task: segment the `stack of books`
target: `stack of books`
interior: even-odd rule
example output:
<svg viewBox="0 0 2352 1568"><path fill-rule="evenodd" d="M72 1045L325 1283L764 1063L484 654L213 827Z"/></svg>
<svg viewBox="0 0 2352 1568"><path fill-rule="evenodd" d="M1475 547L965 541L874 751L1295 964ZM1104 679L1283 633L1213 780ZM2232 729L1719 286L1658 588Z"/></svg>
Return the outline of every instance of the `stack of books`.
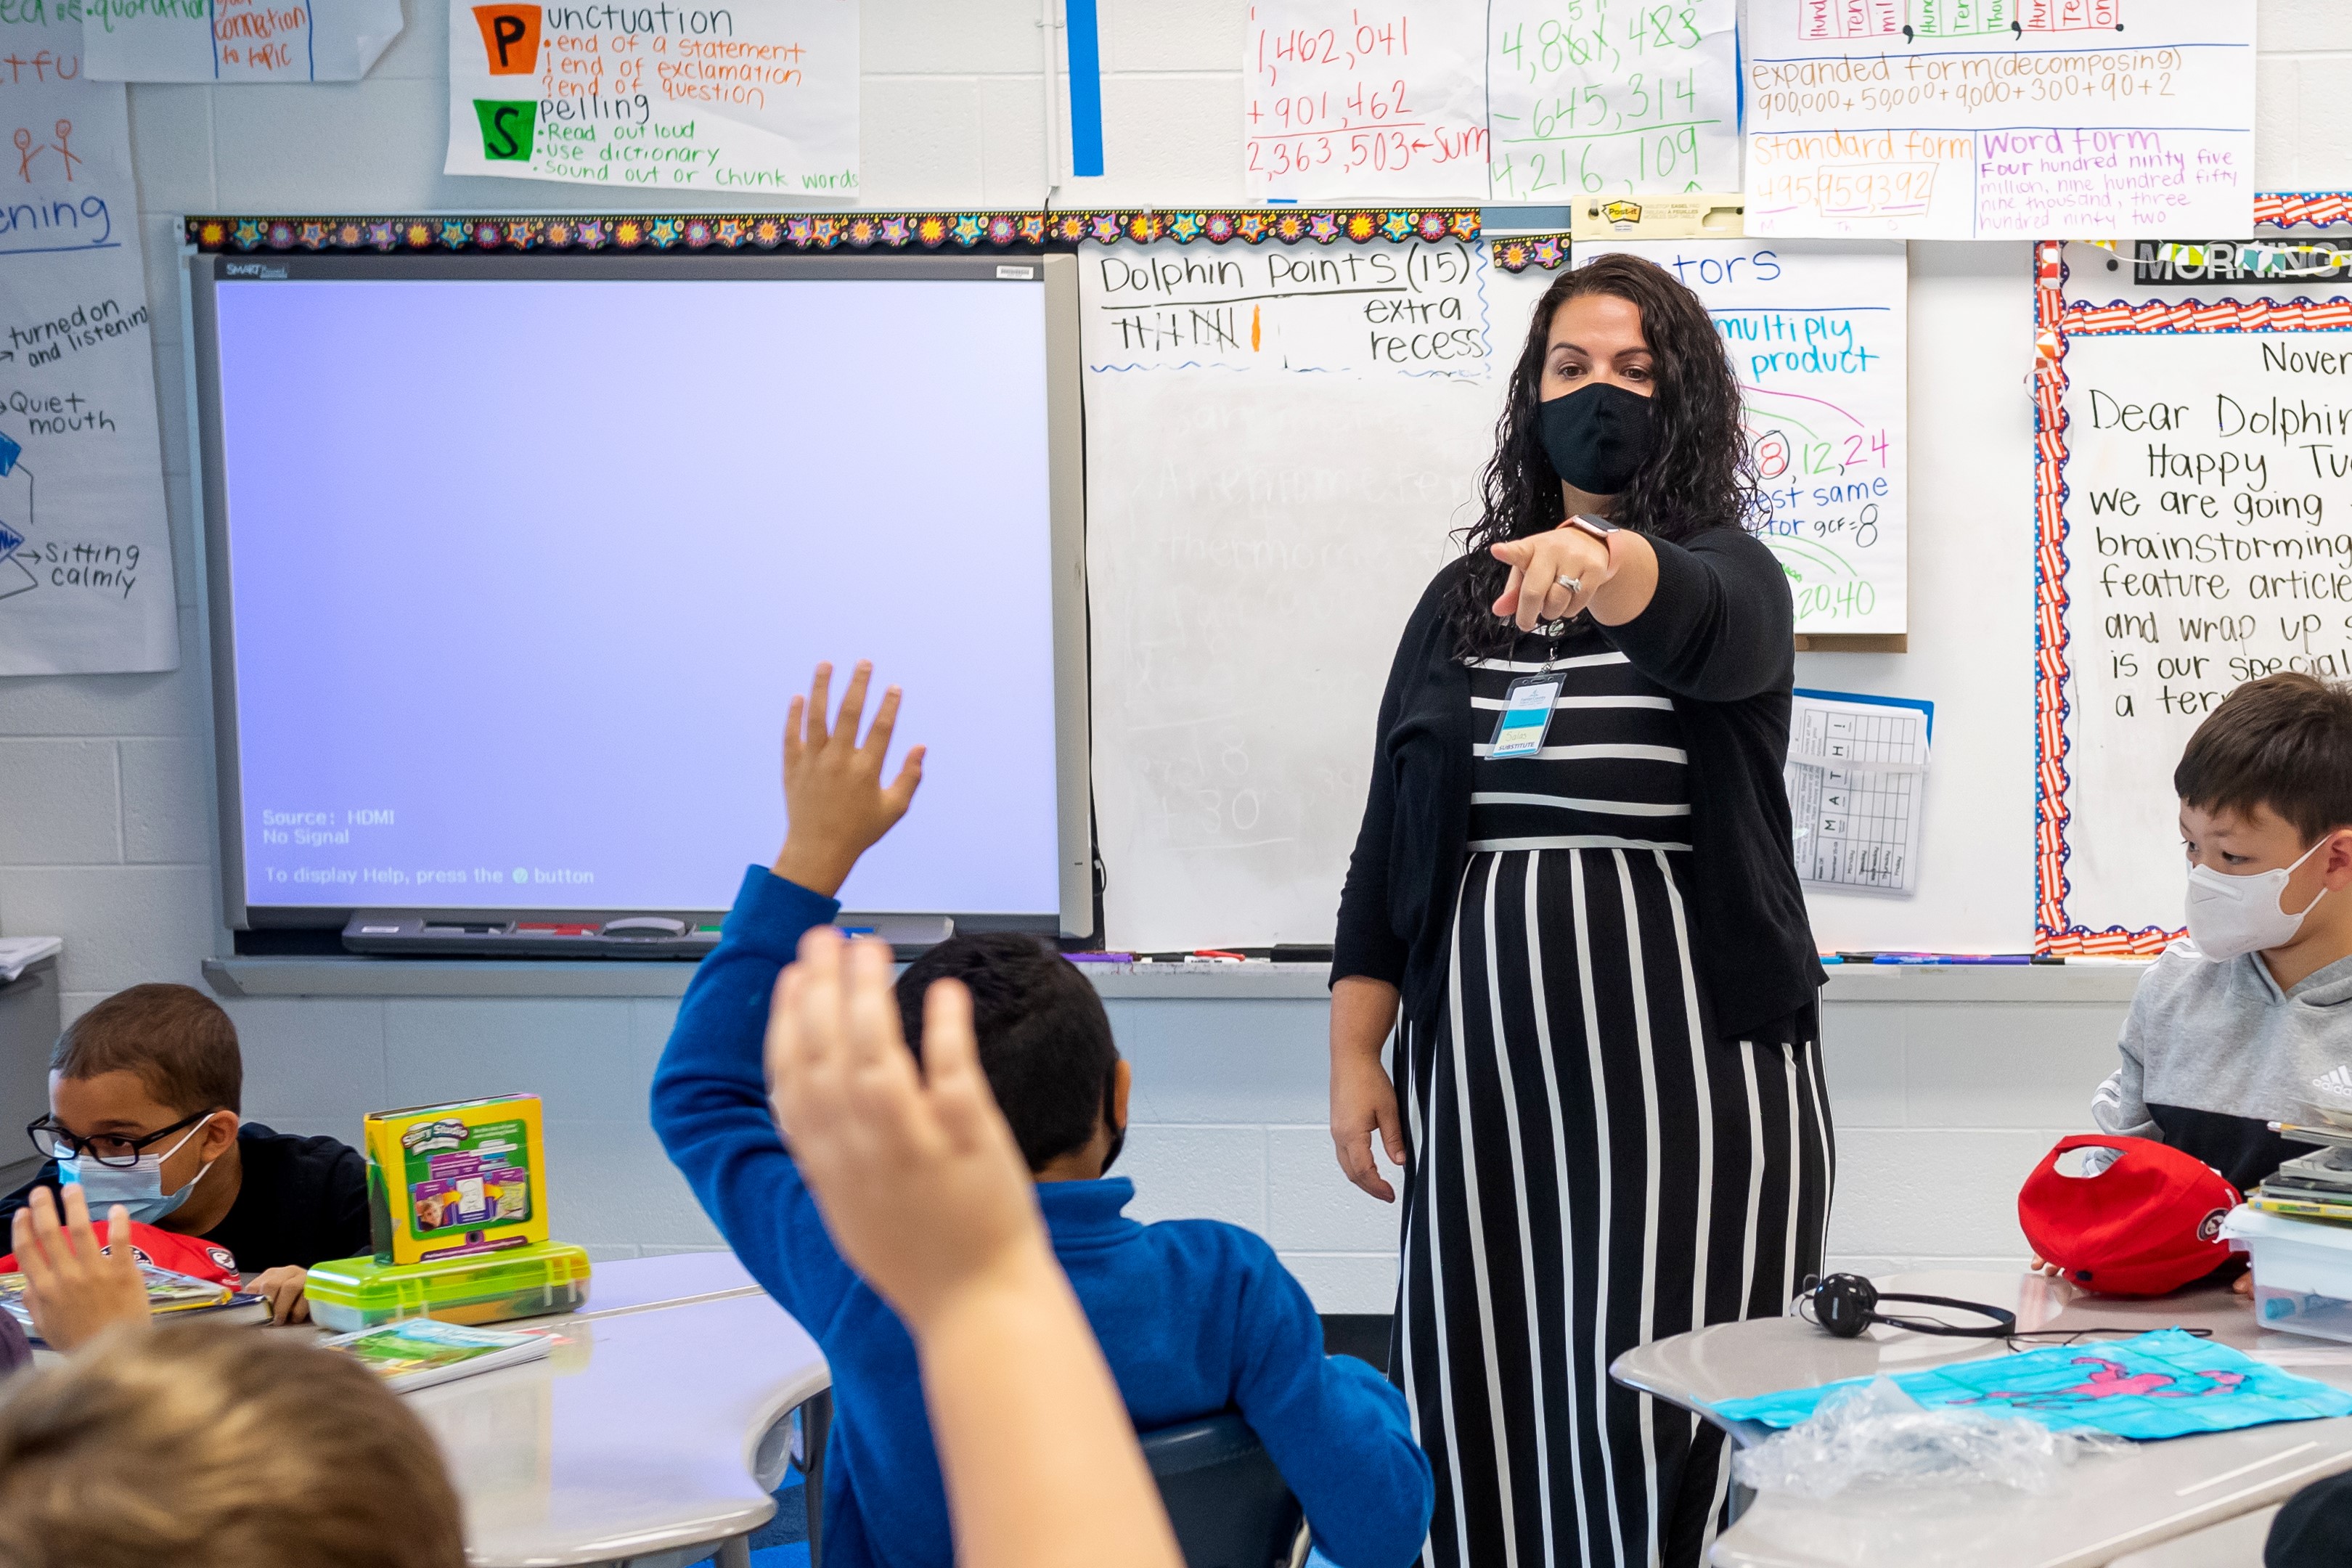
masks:
<svg viewBox="0 0 2352 1568"><path fill-rule="evenodd" d="M2299 1218L2352 1224L2352 1131L2273 1123L2281 1135L2300 1142L2318 1144L2313 1152L2288 1160L2249 1195L2251 1205L2268 1213Z"/></svg>

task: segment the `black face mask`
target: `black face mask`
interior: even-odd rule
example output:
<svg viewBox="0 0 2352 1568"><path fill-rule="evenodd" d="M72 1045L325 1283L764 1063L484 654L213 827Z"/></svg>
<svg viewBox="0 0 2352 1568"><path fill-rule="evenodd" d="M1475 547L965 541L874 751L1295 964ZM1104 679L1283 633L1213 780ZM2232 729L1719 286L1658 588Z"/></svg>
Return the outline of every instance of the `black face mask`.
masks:
<svg viewBox="0 0 2352 1568"><path fill-rule="evenodd" d="M1538 405L1539 435L1545 451L1558 476L1570 486L1599 497L1621 493L1650 456L1654 439L1653 400L1612 384L1598 383Z"/></svg>

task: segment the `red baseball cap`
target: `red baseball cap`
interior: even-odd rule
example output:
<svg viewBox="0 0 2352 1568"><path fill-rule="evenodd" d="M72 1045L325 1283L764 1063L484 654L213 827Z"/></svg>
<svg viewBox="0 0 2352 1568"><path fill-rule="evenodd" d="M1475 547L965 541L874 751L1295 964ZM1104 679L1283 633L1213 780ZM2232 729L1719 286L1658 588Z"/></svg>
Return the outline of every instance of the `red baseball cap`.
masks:
<svg viewBox="0 0 2352 1568"><path fill-rule="evenodd" d="M2030 1174L2018 1197L2019 1220L2027 1238L2040 1258L2060 1266L2070 1281L2102 1293L2130 1296L2160 1295L2209 1274L2230 1259L2232 1251L2220 1237L2221 1225L2242 1195L2219 1172L2179 1150L2147 1139L2084 1133L2061 1140ZM2095 1176L2069 1176L2055 1169L2062 1154L2085 1147L2116 1150L2117 1157Z"/></svg>
<svg viewBox="0 0 2352 1568"><path fill-rule="evenodd" d="M143 1223L130 1222L131 1246L140 1262L236 1289L241 1278L234 1257L230 1250L199 1237L163 1230ZM102 1246L110 1233L104 1216L94 1217L94 1228ZM0 1274L18 1271L14 1251L0 1258Z"/></svg>

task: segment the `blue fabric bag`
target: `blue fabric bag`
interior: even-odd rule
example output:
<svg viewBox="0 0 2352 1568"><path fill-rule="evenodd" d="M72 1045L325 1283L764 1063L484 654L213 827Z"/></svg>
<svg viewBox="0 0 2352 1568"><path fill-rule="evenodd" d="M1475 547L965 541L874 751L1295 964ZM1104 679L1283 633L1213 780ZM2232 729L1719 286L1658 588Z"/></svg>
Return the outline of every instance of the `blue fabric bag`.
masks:
<svg viewBox="0 0 2352 1568"><path fill-rule="evenodd" d="M2055 1430L2089 1429L2142 1440L2236 1429L2265 1424L2352 1415L2352 1394L2259 1363L2235 1350L2171 1328L2121 1341L2051 1347L1895 1374L1891 1380L1923 1406L2026 1416ZM1715 1404L1717 1415L1784 1429L1808 1418L1828 1394L1871 1380L1856 1379Z"/></svg>

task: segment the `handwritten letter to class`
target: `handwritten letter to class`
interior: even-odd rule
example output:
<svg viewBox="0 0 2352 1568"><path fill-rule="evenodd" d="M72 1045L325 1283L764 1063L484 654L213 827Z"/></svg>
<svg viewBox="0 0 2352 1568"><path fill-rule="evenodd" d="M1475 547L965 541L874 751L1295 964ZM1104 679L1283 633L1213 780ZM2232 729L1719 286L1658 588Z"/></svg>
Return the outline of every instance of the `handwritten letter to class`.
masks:
<svg viewBox="0 0 2352 1568"><path fill-rule="evenodd" d="M1735 0L1496 0L1489 20L1487 69L1493 199L1557 202L1649 192L1729 191L1739 187L1733 41Z"/></svg>
<svg viewBox="0 0 2352 1568"><path fill-rule="evenodd" d="M1748 521L1772 549L1790 579L1801 634L1892 634L1907 629L1906 259L1902 244L1868 241L1750 240L1657 241L1577 246L1579 262L1614 249L1654 260L1694 290L1709 310L1742 391L1743 416L1761 485L1761 511Z"/></svg>
<svg viewBox="0 0 2352 1568"><path fill-rule="evenodd" d="M140 240L124 87L86 79L79 19L22 21L23 9L0 15L0 83L5 86L0 198L0 676L166 670L178 665L174 581L163 491L149 309Z"/></svg>
<svg viewBox="0 0 2352 1568"><path fill-rule="evenodd" d="M1487 135L1485 108L1486 21L1483 7L1394 0L1385 6L1340 4L1331 0L1260 0L1250 7L1244 50L1244 153L1245 185L1251 200L1353 201L1388 198L1476 203L1487 195Z"/></svg>
<svg viewBox="0 0 2352 1568"><path fill-rule="evenodd" d="M567 5L450 0L450 131L445 173L499 175L623 187L714 190L785 198L853 200L857 196L858 19L856 0L709 0L699 9L656 0Z"/></svg>
<svg viewBox="0 0 2352 1568"><path fill-rule="evenodd" d="M400 0L88 0L81 9L83 47L89 73L95 79L128 81L322 81L356 79L363 76L403 29Z"/></svg>
<svg viewBox="0 0 2352 1568"><path fill-rule="evenodd" d="M1756 0L1745 39L1749 235L1978 238L2244 232L2251 220L2254 6L2185 0Z"/></svg>

